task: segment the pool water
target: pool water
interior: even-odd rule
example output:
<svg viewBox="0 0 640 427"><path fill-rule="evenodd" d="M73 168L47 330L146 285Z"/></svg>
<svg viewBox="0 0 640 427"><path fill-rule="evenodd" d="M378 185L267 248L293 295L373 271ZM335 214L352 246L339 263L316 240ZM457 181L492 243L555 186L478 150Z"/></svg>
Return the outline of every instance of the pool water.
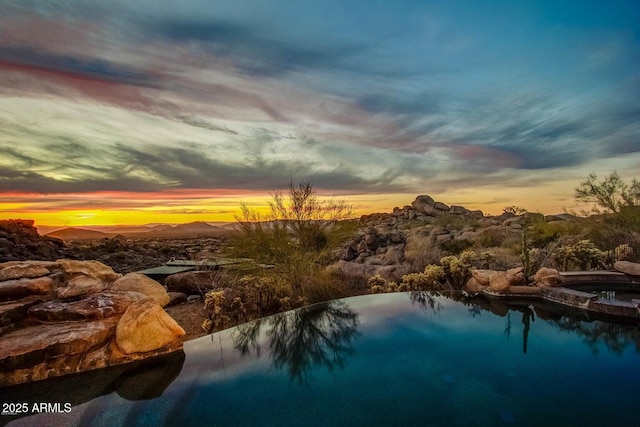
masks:
<svg viewBox="0 0 640 427"><path fill-rule="evenodd" d="M138 390L127 400L127 391L111 384L109 390L81 403L77 398L70 413L34 415L11 421L14 425L183 426L491 426L621 426L638 425L637 399L640 394L640 335L637 326L624 326L600 322L587 322L559 315L546 308L523 304L510 306L439 295L398 293L355 297L318 305L266 318L186 343L184 360L169 380L157 381L148 375L125 387L149 388L148 393Z"/></svg>

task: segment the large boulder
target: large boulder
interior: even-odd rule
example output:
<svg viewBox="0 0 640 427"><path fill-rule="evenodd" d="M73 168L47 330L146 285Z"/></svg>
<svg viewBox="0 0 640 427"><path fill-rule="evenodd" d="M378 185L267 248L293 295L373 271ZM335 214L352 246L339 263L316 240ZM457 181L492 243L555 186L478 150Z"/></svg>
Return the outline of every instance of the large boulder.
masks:
<svg viewBox="0 0 640 427"><path fill-rule="evenodd" d="M58 287L56 290L57 297L61 299L65 299L100 293L105 287L103 282L93 277L82 274L70 279L66 284L66 286Z"/></svg>
<svg viewBox="0 0 640 427"><path fill-rule="evenodd" d="M466 290L470 292L480 292L487 288L487 286L483 285L479 282L473 277L471 277L467 282L465 287L465 291Z"/></svg>
<svg viewBox="0 0 640 427"><path fill-rule="evenodd" d="M139 292L151 298L156 303L163 307L169 303L170 298L165 288L160 284L154 280L143 274L137 273L129 273L114 282L109 289L113 291L132 291Z"/></svg>
<svg viewBox="0 0 640 427"><path fill-rule="evenodd" d="M48 359L85 353L95 349L107 343L112 334L116 323L105 321L97 321L93 322L78 322L43 324L28 327L11 332L2 337L2 346L0 346L0 371L6 371L31 366Z"/></svg>
<svg viewBox="0 0 640 427"><path fill-rule="evenodd" d="M480 285L485 286L489 286L492 277L499 272L493 270L479 269L475 269L471 271L472 276Z"/></svg>
<svg viewBox="0 0 640 427"><path fill-rule="evenodd" d="M384 254L380 255L380 260L382 265L398 265L403 263L405 258L404 255L404 245L396 245L388 247Z"/></svg>
<svg viewBox="0 0 640 427"><path fill-rule="evenodd" d="M42 302L42 298L37 296L31 296L17 301L13 301L4 303L0 303L0 328L14 324L22 320L27 316L29 308L34 305Z"/></svg>
<svg viewBox="0 0 640 427"><path fill-rule="evenodd" d="M178 292L190 295L202 295L209 291L221 286L224 279L223 273L219 270L211 270L207 271L193 271L174 274L171 275L164 280L168 291L173 292Z"/></svg>
<svg viewBox="0 0 640 427"><path fill-rule="evenodd" d="M0 282L0 301L17 300L30 295L44 295L51 294L55 288L54 281L48 277L40 277L31 279L17 279Z"/></svg>
<svg viewBox="0 0 640 427"><path fill-rule="evenodd" d="M433 207L434 203L434 199L427 195L420 195L416 197L416 198L411 204L413 208L419 212L429 214L425 208L426 207Z"/></svg>
<svg viewBox="0 0 640 427"><path fill-rule="evenodd" d="M169 345L185 334L185 331L163 310L161 306L150 300L144 300L133 303L129 306L118 323L116 330L116 343L118 347L123 353L128 354L146 352L157 350Z"/></svg>
<svg viewBox="0 0 640 427"><path fill-rule="evenodd" d="M635 276L640 276L640 264L627 261L617 261L614 265L615 270L623 273Z"/></svg>
<svg viewBox="0 0 640 427"><path fill-rule="evenodd" d="M106 284L110 283L121 277L121 275L117 273L110 267L98 261L93 260L83 261L63 259L57 261L57 263L63 271L67 280L79 275L85 275L101 281Z"/></svg>
<svg viewBox="0 0 640 427"><path fill-rule="evenodd" d="M492 275L490 279L489 285L489 289L496 292L504 292L508 290L510 286L510 281L507 272L503 271L497 271L496 274Z"/></svg>
<svg viewBox="0 0 640 427"><path fill-rule="evenodd" d="M513 268L506 271L507 277L509 281L510 286L515 286L526 285L527 279L524 273L524 267L519 267Z"/></svg>
<svg viewBox="0 0 640 427"><path fill-rule="evenodd" d="M560 286L562 283L562 279L557 269L542 267L535 273L533 279L537 286L542 287L551 287Z"/></svg>
<svg viewBox="0 0 640 427"><path fill-rule="evenodd" d="M0 281L3 281L21 278L36 278L48 275L50 272L48 269L42 266L29 263L22 263L8 266L4 268L0 269Z"/></svg>
<svg viewBox="0 0 640 427"><path fill-rule="evenodd" d="M137 292L102 292L77 301L70 302L54 301L49 301L33 306L29 310L29 314L40 320L49 322L62 321L95 320L107 318L115 315L119 315L124 313L128 306L137 301L149 298L142 294Z"/></svg>

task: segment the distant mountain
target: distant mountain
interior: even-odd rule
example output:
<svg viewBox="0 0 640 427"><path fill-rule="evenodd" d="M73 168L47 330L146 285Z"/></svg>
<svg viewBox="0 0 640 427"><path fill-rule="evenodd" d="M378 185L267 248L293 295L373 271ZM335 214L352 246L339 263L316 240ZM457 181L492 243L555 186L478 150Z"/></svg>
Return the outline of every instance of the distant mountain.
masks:
<svg viewBox="0 0 640 427"><path fill-rule="evenodd" d="M151 231L153 227L145 226L118 226L114 227L107 227L103 228L103 231L112 234L124 234L145 233Z"/></svg>
<svg viewBox="0 0 640 427"><path fill-rule="evenodd" d="M212 236L219 235L221 231L221 227L213 226L205 222L191 222L193 223L182 224L171 227L172 226L159 226L155 227L145 235L156 237L171 237L194 236Z"/></svg>
<svg viewBox="0 0 640 427"><path fill-rule="evenodd" d="M71 228L67 228L46 234L46 236L51 237L57 238L63 240L94 240L101 239L106 237L110 237L110 235L102 232L78 228L69 227Z"/></svg>

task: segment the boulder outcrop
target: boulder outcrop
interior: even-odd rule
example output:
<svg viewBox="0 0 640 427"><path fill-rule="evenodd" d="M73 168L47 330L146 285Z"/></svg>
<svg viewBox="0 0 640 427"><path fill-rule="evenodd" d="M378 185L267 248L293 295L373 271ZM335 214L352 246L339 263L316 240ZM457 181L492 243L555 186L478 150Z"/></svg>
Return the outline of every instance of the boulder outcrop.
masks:
<svg viewBox="0 0 640 427"><path fill-rule="evenodd" d="M111 291L134 291L139 292L145 295L161 306L164 307L169 303L170 299L166 289L156 281L140 273L130 273L114 281L109 288Z"/></svg>
<svg viewBox="0 0 640 427"><path fill-rule="evenodd" d="M533 279L538 287L551 287L560 286L562 283L562 279L560 275L558 270L546 267L542 267L535 273Z"/></svg>
<svg viewBox="0 0 640 427"><path fill-rule="evenodd" d="M39 235L36 228L33 220L17 219L12 219L8 220L0 220L0 262L24 259L45 260L50 260L67 256L71 253L62 240Z"/></svg>
<svg viewBox="0 0 640 427"><path fill-rule="evenodd" d="M629 275L636 276L640 276L640 264L627 261L617 261L614 265L615 270Z"/></svg>
<svg viewBox="0 0 640 427"><path fill-rule="evenodd" d="M123 353L127 354L147 352L169 345L176 337L185 335L185 331L156 303L148 299L133 303L127 309L116 328L116 343Z"/></svg>
<svg viewBox="0 0 640 427"><path fill-rule="evenodd" d="M450 245L458 247L470 246L479 239L490 240L500 240L519 237L520 231L500 224L502 220L485 217L481 211L473 211L458 205L449 205L435 200L429 195L420 195L409 205L394 208L392 213L378 213L361 216L360 221L360 231L339 250L334 253L336 262L329 270L349 276L366 278L369 273L379 274L397 281L401 275L411 271L413 261L409 253L416 254L415 246L426 245L416 241L425 241L428 245L436 248ZM460 223L467 223L475 225L457 228ZM490 227L489 237L481 231Z"/></svg>
<svg viewBox="0 0 640 427"><path fill-rule="evenodd" d="M124 363L167 353L181 348L184 331L160 306L169 303L169 297L163 286L143 275L129 275L122 277L107 266L96 261L78 261L62 259L57 261L13 261L0 264L0 324L0 387ZM122 330L136 330L138 340L129 338L133 333L120 334L123 348L118 345L118 326ZM131 315L126 315L132 305Z"/></svg>
<svg viewBox="0 0 640 427"><path fill-rule="evenodd" d="M471 292L479 292L486 289L496 292L504 293L509 292L514 287L522 286L526 284L526 279L523 266L503 271L499 271L483 269L475 269L470 272L472 276L467 282L465 289Z"/></svg>

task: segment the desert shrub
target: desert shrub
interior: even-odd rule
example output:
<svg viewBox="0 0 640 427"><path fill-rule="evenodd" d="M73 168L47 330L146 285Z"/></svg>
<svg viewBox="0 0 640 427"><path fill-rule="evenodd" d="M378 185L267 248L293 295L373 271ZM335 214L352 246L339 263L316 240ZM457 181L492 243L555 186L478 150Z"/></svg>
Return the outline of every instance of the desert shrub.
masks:
<svg viewBox="0 0 640 427"><path fill-rule="evenodd" d="M519 230L509 228L507 227L493 226L480 230L474 240L474 246L476 249L495 248L497 247L510 248L517 252L520 252L521 236L521 231Z"/></svg>
<svg viewBox="0 0 640 427"><path fill-rule="evenodd" d="M439 246L442 250L451 254L459 254L469 248L473 246L474 243L472 241L465 239L454 239L446 241L440 243Z"/></svg>
<svg viewBox="0 0 640 427"><path fill-rule="evenodd" d="M351 215L351 208L341 200L319 200L311 184L303 183L296 185L291 183L286 198L281 192L271 192L270 211L266 217L262 217L257 211L245 205L242 206L242 216L238 218L237 227L238 235L234 242L234 256L252 258L261 263L275 265L270 273L282 284L289 287L294 298L302 298L311 301L316 301L336 292L330 292L333 285L318 279L323 267L331 261L331 250L353 231L354 222L347 220Z"/></svg>
<svg viewBox="0 0 640 427"><path fill-rule="evenodd" d="M427 265L437 263L443 255L442 249L436 244L432 238L422 232L423 230L411 233L407 238L404 250L405 258L409 263L413 271L422 271Z"/></svg>
<svg viewBox="0 0 640 427"><path fill-rule="evenodd" d="M519 206L514 205L508 206L507 206L503 208L503 214L505 214L514 216L518 216L523 214L527 212L528 211L524 208Z"/></svg>
<svg viewBox="0 0 640 427"><path fill-rule="evenodd" d="M479 225L479 219L472 217L468 217L464 215L445 212L436 217L432 223L433 225L441 227L453 231L458 231L464 228L468 227L477 228Z"/></svg>
<svg viewBox="0 0 640 427"><path fill-rule="evenodd" d="M292 308L291 298L287 288L282 286L270 276L254 276L246 275L239 279L234 287L228 287L222 290L218 289L207 292L204 296L204 307L209 318L203 322L202 328L209 333L215 330L219 330L229 326L236 325L241 321L246 321ZM293 305L297 306L303 305L307 302L298 298Z"/></svg>

